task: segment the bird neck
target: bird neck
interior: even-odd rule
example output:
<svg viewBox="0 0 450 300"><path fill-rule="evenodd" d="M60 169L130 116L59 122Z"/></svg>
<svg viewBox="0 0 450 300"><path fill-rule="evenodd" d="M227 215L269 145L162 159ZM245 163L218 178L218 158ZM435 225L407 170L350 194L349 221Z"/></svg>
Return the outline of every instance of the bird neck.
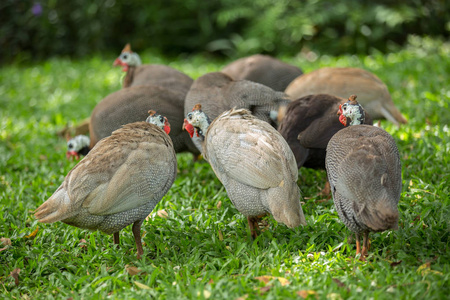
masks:
<svg viewBox="0 0 450 300"><path fill-rule="evenodd" d="M129 87L130 87L134 79L134 76L136 68L135 66L129 66L128 70L125 77L124 76L123 85L124 88Z"/></svg>

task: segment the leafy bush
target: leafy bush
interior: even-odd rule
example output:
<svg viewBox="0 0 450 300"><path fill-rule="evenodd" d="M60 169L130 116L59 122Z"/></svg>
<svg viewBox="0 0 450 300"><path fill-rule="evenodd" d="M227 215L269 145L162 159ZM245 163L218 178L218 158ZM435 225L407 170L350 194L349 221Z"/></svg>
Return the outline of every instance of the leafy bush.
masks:
<svg viewBox="0 0 450 300"><path fill-rule="evenodd" d="M184 0L75 0L71 1L43 0L26 1L6 0L0 4L1 21L0 32L0 46L2 50L0 61L36 59L57 55L83 56L94 52L117 51L127 42L131 42L135 49L155 48L169 55L182 53L209 52L235 57L260 52L276 55L281 53L291 55L298 53L303 48L330 54L355 53L368 53L374 48L383 52L391 50L404 43L408 34L449 36L450 26L448 15L450 2L441 0L413 0L408 3L386 0L382 1L356 0L341 1L317 0L294 1L288 0L230 0L208 1Z"/></svg>

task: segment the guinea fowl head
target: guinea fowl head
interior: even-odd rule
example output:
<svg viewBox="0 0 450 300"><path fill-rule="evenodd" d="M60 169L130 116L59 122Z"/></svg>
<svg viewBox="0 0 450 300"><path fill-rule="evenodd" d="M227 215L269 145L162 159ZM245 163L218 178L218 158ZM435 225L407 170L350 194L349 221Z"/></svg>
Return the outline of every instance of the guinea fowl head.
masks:
<svg viewBox="0 0 450 300"><path fill-rule="evenodd" d="M350 125L357 125L364 124L365 118L365 112L363 108L356 100L357 95L351 95L346 103L341 104L337 113L339 117L339 121L345 126ZM348 119L350 119L350 123L349 124Z"/></svg>
<svg viewBox="0 0 450 300"><path fill-rule="evenodd" d="M130 44L126 44L126 45L117 59L114 61L113 66L122 66L122 70L125 72L128 71L129 67L134 67L138 66L142 64L139 55L131 50Z"/></svg>
<svg viewBox="0 0 450 300"><path fill-rule="evenodd" d="M90 138L84 135L79 135L67 141L67 150L66 155L67 159L70 159L74 157L75 159L79 159L80 153L81 155L85 155L89 152Z"/></svg>
<svg viewBox="0 0 450 300"><path fill-rule="evenodd" d="M161 128L162 129L168 134L170 133L170 125L166 117L156 114L156 112L152 110L149 110L148 113L149 113L149 117L147 117L146 122L152 124L153 124Z"/></svg>
<svg viewBox="0 0 450 300"><path fill-rule="evenodd" d="M196 128L197 132L197 136L201 135L203 137L208 127L211 122L209 118L201 109L201 104L196 104L193 109L192 112L188 113L185 119L184 120L183 129L187 130L191 137L192 138Z"/></svg>

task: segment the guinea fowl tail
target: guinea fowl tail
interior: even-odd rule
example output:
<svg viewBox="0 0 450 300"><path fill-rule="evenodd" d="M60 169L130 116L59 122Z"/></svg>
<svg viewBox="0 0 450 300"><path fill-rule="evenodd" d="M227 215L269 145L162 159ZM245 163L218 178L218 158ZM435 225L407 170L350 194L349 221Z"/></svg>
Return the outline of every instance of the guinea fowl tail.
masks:
<svg viewBox="0 0 450 300"><path fill-rule="evenodd" d="M39 221L43 223L51 223L55 222L60 221L69 217L68 208L69 199L67 194L63 188L59 187L57 191L45 202L41 206L37 208L34 214Z"/></svg>
<svg viewBox="0 0 450 300"><path fill-rule="evenodd" d="M369 227L373 231L382 231L390 229L398 230L398 223L399 215L397 207L391 205L388 199L384 199L379 201L370 209L364 209L361 213L361 217L365 225Z"/></svg>
<svg viewBox="0 0 450 300"><path fill-rule="evenodd" d="M385 118L393 123L399 127L400 127L400 124L405 124L408 122L405 118L391 100L390 102L386 103L384 103L381 107L381 112Z"/></svg>

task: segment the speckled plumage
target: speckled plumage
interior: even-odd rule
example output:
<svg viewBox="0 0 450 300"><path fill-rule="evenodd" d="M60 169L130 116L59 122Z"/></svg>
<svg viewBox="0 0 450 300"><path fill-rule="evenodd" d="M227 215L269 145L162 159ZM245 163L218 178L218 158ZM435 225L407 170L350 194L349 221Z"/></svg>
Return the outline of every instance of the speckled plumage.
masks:
<svg viewBox="0 0 450 300"><path fill-rule="evenodd" d="M296 66L290 65L270 56L266 55L257 54L242 58L241 58L229 64L222 69L222 72L226 74L235 80L247 80L259 83L267 86L276 91L284 91L291 81L303 74L302 70Z"/></svg>
<svg viewBox="0 0 450 300"><path fill-rule="evenodd" d="M382 231L390 229L396 229L398 225L398 210L397 206L400 198L402 184L401 173L401 167L398 149L392 136L382 129L377 127L366 125L354 125L341 130L332 137L327 147L326 166L336 209L341 220L349 229L356 233L359 242L359 234L364 233L366 251L367 247L366 240L370 231ZM364 248L362 254L366 254Z"/></svg>
<svg viewBox="0 0 450 300"><path fill-rule="evenodd" d="M285 106L290 102L284 93L275 91L268 87L248 80L234 80L226 74L219 72L212 72L204 75L195 80L185 99L185 115L192 110L195 104L199 103L202 105L202 109L212 120L223 112L232 108L246 108L257 118L275 125L271 113L276 115L281 106ZM201 150L200 141L195 135L193 140L198 149Z"/></svg>
<svg viewBox="0 0 450 300"><path fill-rule="evenodd" d="M348 100L331 95L325 94L316 94L302 97L290 103L287 107L286 113L279 126L278 130L288 143L296 159L298 168L303 167L318 169L325 169L325 164L326 148L329 141L334 134L345 127L341 124L336 116L340 104L344 103ZM366 113L365 124L373 124L370 116Z"/></svg>
<svg viewBox="0 0 450 300"><path fill-rule="evenodd" d="M370 114L373 119L385 118L397 125L407 122L400 112L395 106L386 85L374 74L362 69L356 68L336 68L328 67L319 69L301 76L291 82L284 92L293 100L311 94L329 94L343 98L347 98L349 95L354 94L358 95L358 102L362 104L365 110Z"/></svg>
<svg viewBox="0 0 450 300"><path fill-rule="evenodd" d="M148 110L152 109L167 117L172 129L169 135L172 139L175 151L178 152L188 151L196 155L200 153L191 140L188 134L182 130L182 126L184 117L184 94L180 92L171 91L159 86L139 86L122 89L111 94L106 97L96 105L92 112L89 127L91 143L91 148L101 139L110 135L115 130L126 124L145 120Z"/></svg>
<svg viewBox="0 0 450 300"><path fill-rule="evenodd" d="M224 186L231 201L240 212L249 218L260 216L269 213L279 222L283 223L289 227L295 227L306 223L300 203L300 191L297 185L298 173L293 154L283 137L271 126L266 122L260 120L251 115L249 111L244 109L232 109L221 114L211 123L206 132L204 139L203 152L205 159L209 161L215 173Z"/></svg>
<svg viewBox="0 0 450 300"><path fill-rule="evenodd" d="M77 227L94 230L100 230L108 234L116 233L126 226L133 223L133 234L136 226L140 229L140 225L169 189L175 179L177 166L176 157L172 142L165 132L155 125L144 122L138 122L126 125L120 129L113 132L111 136L101 140L67 175L64 181L51 197L36 210L35 216L40 222L49 223L60 221Z"/></svg>

